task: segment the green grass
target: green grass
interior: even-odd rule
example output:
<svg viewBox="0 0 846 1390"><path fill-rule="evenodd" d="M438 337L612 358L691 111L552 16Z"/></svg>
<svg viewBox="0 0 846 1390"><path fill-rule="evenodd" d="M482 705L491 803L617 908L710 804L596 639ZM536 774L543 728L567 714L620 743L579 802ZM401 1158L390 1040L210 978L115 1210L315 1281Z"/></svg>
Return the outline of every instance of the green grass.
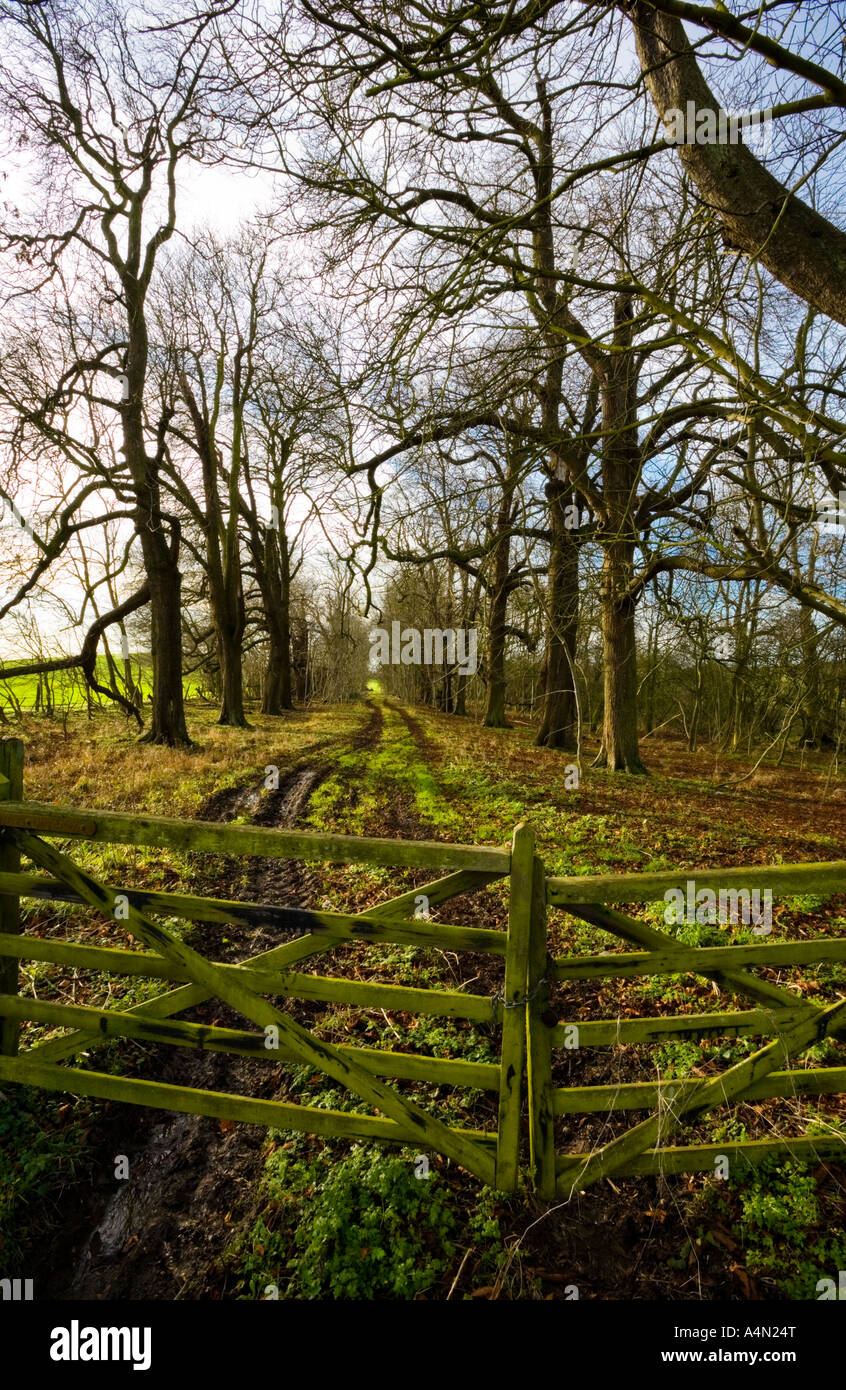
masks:
<svg viewBox="0 0 846 1390"><path fill-rule="evenodd" d="M505 1257L496 1210L499 1196L484 1188L478 1193L475 1208L466 1222L460 1221L450 1188L432 1167L424 1177L424 1167L410 1149L393 1152L356 1144L345 1154L312 1153L302 1139L276 1147L282 1135L271 1136L272 1146L262 1180L265 1211L228 1252L238 1297L320 1300L416 1299L443 1289L445 1277L458 1263L460 1247L469 1242L478 1249L477 1265L494 1271Z"/></svg>
<svg viewBox="0 0 846 1390"><path fill-rule="evenodd" d="M86 1107L84 1102L68 1103L64 1097L58 1097L27 1087L9 1087L0 1105L0 1272L10 1277L24 1277L27 1273L22 1263L28 1249L42 1240L48 1239L59 1214L57 1206L62 1190L86 1163L85 1132Z"/></svg>
<svg viewBox="0 0 846 1390"><path fill-rule="evenodd" d="M457 839L462 827L462 820L453 810L441 787L418 750L415 740L399 713L388 705L377 690L370 690L370 703L382 712L382 734L377 746L354 750L340 747L330 753L333 771L311 797L309 816L310 826L316 830L364 835L384 807L385 797L394 794L408 799L419 817L435 834Z"/></svg>
<svg viewBox="0 0 846 1390"><path fill-rule="evenodd" d="M84 681L78 669L47 673L41 677L42 683L49 683L51 702L56 710L80 710L88 707ZM24 674L3 682L0 675L0 706L10 710L14 705L8 694L10 690L23 710L35 709L39 683L39 674ZM152 689L152 668L149 659L132 654L130 658L133 680L140 689L147 705ZM203 684L194 676L186 676L183 682L183 691L186 699L199 698L204 692ZM109 665L106 656L100 655L97 659L95 670L96 680L108 688L110 683ZM123 673L122 658L116 658L116 664L121 677ZM92 693L92 700L99 702L100 697ZM9 660L6 665L18 664Z"/></svg>

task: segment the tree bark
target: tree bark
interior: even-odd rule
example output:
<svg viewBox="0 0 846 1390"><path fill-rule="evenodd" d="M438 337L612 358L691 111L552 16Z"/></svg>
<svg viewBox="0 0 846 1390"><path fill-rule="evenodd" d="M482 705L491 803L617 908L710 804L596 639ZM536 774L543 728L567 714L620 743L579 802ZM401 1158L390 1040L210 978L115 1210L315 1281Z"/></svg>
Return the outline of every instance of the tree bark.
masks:
<svg viewBox="0 0 846 1390"><path fill-rule="evenodd" d="M603 557L600 593L604 667L603 743L596 763L613 771L644 773L638 742L637 673L635 616L636 600L631 594L637 533L635 515L636 495L640 472L640 456L637 433L636 374L631 348L632 340L632 297L625 291L616 297L614 345L620 350L608 357L601 384L603 443L602 463L604 511L602 531Z"/></svg>
<svg viewBox="0 0 846 1390"><path fill-rule="evenodd" d="M607 766L611 771L646 772L639 754L638 733L636 637L635 628L635 600L627 594L633 573L634 545L628 541L606 543L604 551L600 593L604 667L603 745L596 765Z"/></svg>
<svg viewBox="0 0 846 1390"><path fill-rule="evenodd" d="M293 708L291 685L290 642L287 616L283 624L274 618L266 619L269 639L268 658L264 677L261 710L263 714L278 716Z"/></svg>
<svg viewBox="0 0 846 1390"><path fill-rule="evenodd" d="M494 548L488 625L487 698L483 724L488 727L507 728L506 710L507 692L505 665L507 608L510 591L510 569L511 547L509 531L512 519L514 493L518 478L518 453L514 448L510 454L496 520L496 543Z"/></svg>
<svg viewBox="0 0 846 1390"><path fill-rule="evenodd" d="M809 608L801 607L799 615L803 659L801 670L802 693L800 714L803 725L799 743L815 748L836 747L836 740L830 716L826 711L822 688L822 665L819 648L819 635ZM808 560L810 582L816 579L816 552L812 546Z"/></svg>
<svg viewBox="0 0 846 1390"><path fill-rule="evenodd" d="M506 535L499 538L494 555L494 572L488 621L487 690L486 708L483 723L486 727L507 728L506 711L507 686L505 670L506 620L509 590L508 577L510 550L509 539Z"/></svg>
<svg viewBox="0 0 846 1390"><path fill-rule="evenodd" d="M187 746L191 744L185 720L182 675L181 584L181 575L176 565L163 563L158 553L145 553L150 599L152 632L153 688L151 726L142 741L171 746Z"/></svg>
<svg viewBox="0 0 846 1390"><path fill-rule="evenodd" d="M218 648L221 670L221 706L218 724L236 727L247 727L244 705L243 686L242 643L244 628L242 621L235 625L229 625L223 630L218 632Z"/></svg>
<svg viewBox="0 0 846 1390"><path fill-rule="evenodd" d="M716 212L724 226L727 244L760 261L780 281L804 301L811 303L839 322L846 323L846 234L789 191L743 144L690 144L678 145L679 159L707 206ZM720 105L704 78L680 19L661 13L644 0L631 4L622 4L634 23L637 50L646 83L661 119L671 110L686 112L688 101L698 110L719 111Z"/></svg>
<svg viewBox="0 0 846 1390"><path fill-rule="evenodd" d="M124 450L133 481L136 504L136 528L140 539L151 609L151 657L153 668L152 725L141 741L172 746L191 746L185 718L182 672L182 634L181 575L178 565L180 535L178 525L171 523L171 544L168 540L161 504L159 458L148 456L144 434L143 400L148 358L148 341L143 288L136 275L126 272L123 277L129 333L126 362L127 398L122 408Z"/></svg>
<svg viewBox="0 0 846 1390"><path fill-rule="evenodd" d="M546 491L549 504L550 542L547 630L544 693L540 726L535 740L537 745L576 752L578 740L578 719L574 677L579 608L578 548L572 533L565 525L565 510L571 495L566 484L555 478L547 484Z"/></svg>
<svg viewBox="0 0 846 1390"><path fill-rule="evenodd" d="M487 673L487 698L483 723L485 727L507 728L506 711L507 688L505 670L505 630L508 593L504 586L496 589L492 596L489 618Z"/></svg>
<svg viewBox="0 0 846 1390"><path fill-rule="evenodd" d="M287 539L282 521L282 507L278 509L280 520L279 532L266 528L262 539L256 525L253 536L253 552L256 563L256 574L262 601L265 628L268 636L268 657L264 675L261 710L263 714L278 716L293 708L292 689L290 599L290 561Z"/></svg>
<svg viewBox="0 0 846 1390"><path fill-rule="evenodd" d="M309 635L307 622L304 617L291 624L291 664L295 695L298 702L305 703L310 695L309 658Z"/></svg>
<svg viewBox="0 0 846 1390"><path fill-rule="evenodd" d="M206 408L201 407L186 375L183 371L180 375L180 387L191 417L202 468L205 506L202 514L211 617L215 635L221 682L221 705L218 724L236 727L246 727L243 695L242 644L246 626L236 509L231 505L229 518L225 519L217 478L218 454ZM237 480L240 443L240 400L235 413L235 433L230 490L234 490Z"/></svg>

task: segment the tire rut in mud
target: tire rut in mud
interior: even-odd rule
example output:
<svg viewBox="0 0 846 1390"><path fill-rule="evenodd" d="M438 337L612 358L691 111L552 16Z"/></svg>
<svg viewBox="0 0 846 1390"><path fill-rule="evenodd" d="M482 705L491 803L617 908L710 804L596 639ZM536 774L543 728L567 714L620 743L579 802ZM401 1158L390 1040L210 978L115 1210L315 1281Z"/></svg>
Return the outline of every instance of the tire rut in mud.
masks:
<svg viewBox="0 0 846 1390"><path fill-rule="evenodd" d="M220 1279L214 1268L228 1243L255 1215L265 1127L152 1110L118 1107L98 1149L100 1183L88 1196L85 1213L69 1222L66 1273L55 1272L48 1296L108 1300L220 1298ZM141 1069L144 1076L171 1084L273 1099L284 1083L284 1070L272 1064L182 1048L154 1048ZM312 794L331 767L301 759L267 792L263 776L213 794L198 812L196 819L225 821L248 814L252 824L291 829L305 814ZM216 859L212 884L192 890L293 907L305 906L309 885L300 860ZM275 928L206 923L191 931L191 944L209 959L241 961L300 934ZM189 1021L243 1029L244 1019L219 1000L212 999L183 1015ZM356 751L374 746L381 734L382 713L371 705L369 721L350 743ZM129 1180L115 1182L114 1162L121 1153L129 1158ZM306 756L340 741L331 738L304 751Z"/></svg>

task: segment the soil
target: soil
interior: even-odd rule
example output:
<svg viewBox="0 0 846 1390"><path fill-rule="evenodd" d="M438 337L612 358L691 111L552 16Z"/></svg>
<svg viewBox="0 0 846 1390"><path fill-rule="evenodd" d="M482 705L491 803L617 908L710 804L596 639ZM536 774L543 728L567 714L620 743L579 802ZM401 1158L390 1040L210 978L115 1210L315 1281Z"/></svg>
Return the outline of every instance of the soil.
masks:
<svg viewBox="0 0 846 1390"><path fill-rule="evenodd" d="M63 1196L64 1229L35 1273L44 1298L101 1300L221 1298L217 1261L240 1227L252 1221L267 1129L261 1126L106 1104L90 1141L92 1182L74 1184ZM257 825L291 829L306 813L310 796L327 774L328 766L310 759L335 739L308 748L306 758L280 774L279 787L265 792L265 777L215 792L198 811L197 819L228 821L247 815ZM188 1049L144 1046L144 1076L164 1083L276 1099L284 1082L281 1070L265 1063ZM214 880L197 891L290 907L306 906L308 873L300 862L280 860L223 860L215 858ZM198 924L190 945L211 959L238 961L272 948L299 933L270 927ZM219 1001L213 1000L184 1014L187 1021L243 1028L243 1019ZM352 742L359 749L377 745L381 733L382 713L374 707L365 728ZM119 1157L128 1159L129 1181L114 1178Z"/></svg>
<svg viewBox="0 0 846 1390"><path fill-rule="evenodd" d="M65 1228L38 1275L45 1297L103 1299L218 1299L228 1296L220 1256L236 1235L256 1218L265 1128L106 1104L91 1136L96 1177L89 1185L77 1182L63 1196ZM598 1184L568 1203L549 1206L522 1197L502 1200L497 1211L513 1257L493 1288L481 1287L473 1257L431 1297L537 1297L526 1276L540 1280L545 1298L569 1299L576 1285L579 1298L700 1300L773 1296L749 1277L732 1232L711 1219L716 1245L699 1242L695 1178L642 1179ZM198 815L223 822L242 815L261 825L292 827L306 814L310 797L329 769L318 758L326 740L281 773L278 789L267 792L262 778L213 794ZM284 1072L270 1064L177 1048L143 1046L143 1075L172 1083L274 1098L284 1094ZM314 906L315 886L307 865L294 861L210 859L211 882L196 891L288 906ZM213 960L241 960L287 940L292 933L276 928L198 924L190 943ZM801 840L820 808L784 777L785 786L748 787L750 814L769 815L783 836ZM617 1048L611 1076L610 1049L583 1049L559 1055L555 1084L584 1085L640 1077L635 1056ZM393 791L366 826L366 834L431 840L432 828L421 820L411 798ZM452 899L435 915L463 925L503 926L502 905L493 895L476 892ZM501 964L488 955L449 956L453 984L492 994L501 987ZM555 993L560 1017L614 1016L614 1001L598 999L599 985L572 985ZM560 1118L556 1147L573 1150L591 1147L604 1121L596 1115ZM477 1182L443 1159L433 1163L453 1192L456 1210L470 1216L477 1200ZM193 1021L243 1027L243 1021L217 1000L187 1014ZM425 760L436 768L438 753L413 715L395 705ZM381 735L381 712L375 707L355 746L375 747ZM474 1123L495 1124L496 1096L490 1095L474 1113ZM123 1153L129 1158L131 1181L115 1183L115 1158ZM290 1002L291 1015L306 1023L316 1006ZM346 910L363 910L370 903L350 886ZM428 876L423 870L407 873L403 886L419 886ZM829 803L825 810L838 824L846 808Z"/></svg>

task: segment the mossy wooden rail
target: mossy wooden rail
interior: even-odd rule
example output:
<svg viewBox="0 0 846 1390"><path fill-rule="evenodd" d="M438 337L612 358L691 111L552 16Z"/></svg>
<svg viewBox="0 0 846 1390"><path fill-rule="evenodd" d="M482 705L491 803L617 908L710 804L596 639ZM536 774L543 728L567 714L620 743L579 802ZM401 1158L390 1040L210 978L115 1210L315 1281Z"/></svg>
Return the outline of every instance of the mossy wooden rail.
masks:
<svg viewBox="0 0 846 1390"><path fill-rule="evenodd" d="M322 1135L410 1144L442 1154L501 1191L515 1191L521 1174L524 1080L527 1094L530 1175L541 1198L564 1199L602 1177L709 1170L719 1155L737 1163L757 1163L774 1154L846 1158L846 1142L838 1135L715 1145L666 1146L665 1140L686 1123L730 1102L846 1091L846 1067L787 1068L812 1043L846 1029L846 999L821 1008L753 970L846 959L846 937L693 948L610 905L654 901L694 876L698 887L833 893L846 888L846 863L565 878L547 876L528 825L517 826L510 847L492 847L325 835L44 805L23 801L23 744L0 739L0 1081ZM417 868L442 875L361 913L329 912L164 892L97 881L49 839L163 847L180 851ZM549 1002L558 981L687 973L703 976L732 997L732 1006L702 1014L578 1021L578 1047L657 1042L670 1038L759 1037L773 1040L715 1077L586 1086L554 1086L554 1050L571 1044L572 1023L554 1017ZM327 1075L371 1107L366 1115L123 1077L65 1063L117 1037L265 1060L302 1063ZM500 1057L496 1063L326 1043L291 1018L276 1002L289 998L501 1025ZM294 968L354 940L486 953L503 960L503 986L494 996L355 980ZM131 1007L107 1009L31 998L17 993L20 959L167 982L174 986ZM88 904L113 921L120 894L122 924L147 950L128 950L32 936L21 931L20 899ZM280 944L236 965L210 961L154 920L156 916L262 928L285 936ZM496 1129L462 1129L442 1121L392 1082L412 1082L491 1091L499 1097ZM413 916L419 894L433 907L507 877L510 887L506 930L437 923ZM589 1153L556 1153L555 1126L562 1116L653 1110L653 1114ZM557 907L639 949L589 956L549 957L548 909ZM206 1026L176 1016L215 997L227 1003L253 1028ZM28 1022L69 1030L21 1050L20 1023ZM21 856L41 873L22 872ZM734 1008L737 995L755 1007Z"/></svg>
<svg viewBox="0 0 846 1390"><path fill-rule="evenodd" d="M768 890L776 897L801 893L832 894L846 890L846 862L767 866L565 878L546 875L536 894L532 932L538 943L528 977L528 1051L531 1167L537 1192L546 1199L566 1199L603 1177L709 1171L726 1161L738 1168L781 1156L846 1160L846 1134L670 1146L667 1138L726 1104L846 1091L846 1067L785 1068L815 1043L846 1030L846 998L821 1006L749 970L754 966L782 967L846 960L846 936L831 936L793 941L767 940L735 946L689 946L608 904L657 902L694 880L697 891ZM715 1076L609 1085L554 1086L551 1060L556 1047L602 1047L710 1037L760 1037L772 1040ZM746 998L757 1007L655 1017L584 1021L556 1019L549 1007L550 986L564 981L689 974L708 978L719 991ZM562 908L571 916L642 950L543 958L548 908ZM652 1111L652 1115L588 1152L556 1153L555 1122L559 1116L598 1113L614 1116L626 1111Z"/></svg>
<svg viewBox="0 0 846 1390"><path fill-rule="evenodd" d="M416 898L424 893L431 907L507 876L533 857L523 829L515 832L514 849L322 835L42 805L21 800L23 748L16 739L0 743L0 1020L3 1026L0 1079L136 1104L317 1133L417 1145L447 1156L488 1183L510 1191L518 1184L523 1041L522 996L528 923L519 894L512 899L507 931L442 924L413 917ZM146 890L98 882L45 837L161 847L182 851L372 864L439 871L444 875L362 913L322 912ZM332 1078L370 1106L374 1114L361 1114L252 1098L113 1075L62 1063L111 1039L123 1037L267 1060L301 1062ZM490 1023L504 1020L500 1065L327 1043L296 1022L274 1002L289 997ZM501 998L311 974L292 967L351 941L426 946L487 953L504 959L504 990ZM21 958L172 982L173 988L129 1008L103 1009L18 995L17 966ZM114 921L119 899L121 924L148 950L135 951L34 937L20 933L20 898L86 903ZM244 924L274 929L290 939L237 966L210 961L154 920L157 914L194 921ZM448 1125L389 1083L397 1080L483 1089L499 1094L497 1130L467 1130ZM224 1001L260 1031L195 1024L175 1017L211 997ZM22 1020L72 1030L20 1050L18 1029ZM43 873L21 873L21 854Z"/></svg>

